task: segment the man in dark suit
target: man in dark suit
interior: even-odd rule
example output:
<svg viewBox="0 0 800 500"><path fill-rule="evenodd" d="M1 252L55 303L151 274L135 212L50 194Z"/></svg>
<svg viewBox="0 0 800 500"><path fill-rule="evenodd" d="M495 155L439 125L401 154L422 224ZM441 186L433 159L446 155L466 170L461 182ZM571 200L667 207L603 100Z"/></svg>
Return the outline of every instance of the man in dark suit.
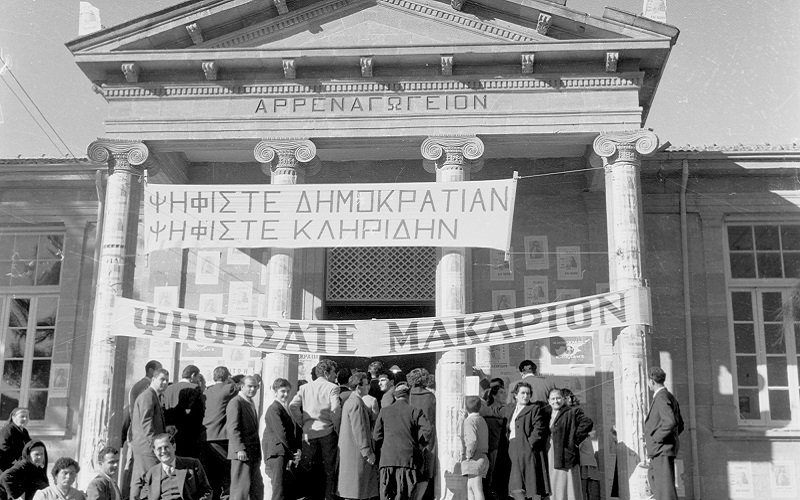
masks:
<svg viewBox="0 0 800 500"><path fill-rule="evenodd" d="M262 443L267 473L270 478L272 487L272 500L294 499L295 496L291 490L288 478L285 472L290 461L299 461L301 442L301 430L289 414L286 408L288 404L291 385L289 381L283 378L279 378L274 381L272 388L275 394L275 399L265 412L265 429Z"/></svg>
<svg viewBox="0 0 800 500"><path fill-rule="evenodd" d="M230 462L228 458L228 437L226 428L227 420L226 414L228 404L237 394L237 389L231 380L229 370L224 365L214 368L213 375L214 385L208 387L204 393L205 403L205 415L203 421L203 425L205 429L205 440L202 444L202 454L201 459L214 493L212 500L227 500L230 492Z"/></svg>
<svg viewBox="0 0 800 500"><path fill-rule="evenodd" d="M156 360L149 360L145 366L145 376L134 384L129 393L128 403L124 410L122 440L122 446L127 441L130 443L132 439L131 418L131 414L136 400L143 391L148 388L152 380L154 373L162 368L162 364ZM128 457L128 463L124 470L121 480L121 490L123 493L123 499L127 500L130 491L133 468L133 454L129 444Z"/></svg>
<svg viewBox="0 0 800 500"><path fill-rule="evenodd" d="M180 457L175 455L175 442L171 435L164 433L156 436L154 440L154 452L160 463L150 468L144 476L139 479L140 489L140 496L134 500L148 500L175 499L179 498L183 500L211 500L212 491L203 468L198 459L187 457Z"/></svg>
<svg viewBox="0 0 800 500"><path fill-rule="evenodd" d="M654 480L653 491L656 500L677 500L677 494L675 486L674 460L678 452L679 446L679 434L683 431L684 425L677 399L663 386L667 375L660 367L652 367L649 371L648 386L653 392L653 400L645 424L645 443L652 470L652 475Z"/></svg>
<svg viewBox="0 0 800 500"><path fill-rule="evenodd" d="M139 479L152 467L159 463L153 449L154 437L167 431L162 407L160 401L160 397L168 385L169 377L169 371L162 369L156 371L149 387L138 396L133 407L131 423L132 436L131 445L134 459L132 479L130 489L130 498L137 499L139 491Z"/></svg>
<svg viewBox="0 0 800 500"><path fill-rule="evenodd" d="M416 496L415 486L427 480L423 473L422 451L431 438L431 426L422 410L408 404L409 387L403 382L394 387L394 403L381 409L373 431L373 437L380 450L380 500L413 500Z"/></svg>
<svg viewBox="0 0 800 500"><path fill-rule="evenodd" d="M200 458L200 437L205 409L200 388L198 384L200 371L196 365L188 365L183 369L181 381L168 386L164 393L164 403L166 424L175 426L177 432L174 437L176 444L176 452L178 456Z"/></svg>
<svg viewBox="0 0 800 500"><path fill-rule="evenodd" d="M227 433L229 441L228 457L231 463L231 473L230 500L263 500L264 487L260 469L262 455L258 431L258 413L253 400L259 388L258 382L254 376L248 376L243 379L243 384L237 396L230 401L227 407L226 418Z"/></svg>
<svg viewBox="0 0 800 500"><path fill-rule="evenodd" d="M103 447L98 453L98 463L100 467L99 473L89 484L86 490L86 500L121 500L122 494L117 484L115 479L118 469L120 458L119 451L112 447Z"/></svg>

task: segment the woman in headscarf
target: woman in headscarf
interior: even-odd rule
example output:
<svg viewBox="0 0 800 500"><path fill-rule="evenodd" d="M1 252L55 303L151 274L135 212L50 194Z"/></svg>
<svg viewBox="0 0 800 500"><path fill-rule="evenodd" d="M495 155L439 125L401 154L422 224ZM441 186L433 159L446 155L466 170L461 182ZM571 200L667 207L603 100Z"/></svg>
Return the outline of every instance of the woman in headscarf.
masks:
<svg viewBox="0 0 800 500"><path fill-rule="evenodd" d="M579 463L580 455L579 447L581 442L586 439L593 426L592 420L584 414L579 407L571 407L567 404L561 389L552 389L549 396L549 402L552 409L552 415L550 420L551 436L551 445L548 455L550 466L550 475L553 500L583 500Z"/></svg>
<svg viewBox="0 0 800 500"><path fill-rule="evenodd" d="M546 445L549 435L550 407L539 401L531 402L532 387L526 382L520 381L513 387L514 402L506 406L507 428L507 435L509 443L509 455L511 466L508 487L510 496L517 500L531 499L538 500L550 494L550 482L548 474Z"/></svg>
<svg viewBox="0 0 800 500"><path fill-rule="evenodd" d="M32 440L25 445L21 456L10 469L6 470L0 477L0 492L0 498L4 493L6 498L17 499L23 496L25 500L32 500L36 491L47 488L49 484L47 476L47 465L48 461L46 447L42 441Z"/></svg>
<svg viewBox="0 0 800 500"><path fill-rule="evenodd" d="M25 444L32 441L26 428L29 421L29 412L27 408L18 407L12 410L8 423L0 432L0 473L10 468L16 460L20 458Z"/></svg>
<svg viewBox="0 0 800 500"><path fill-rule="evenodd" d="M71 486L75 481L80 470L79 464L73 459L68 457L62 457L55 461L52 472L55 484L44 489L37 491L34 495L34 500L86 500L86 495L81 491Z"/></svg>

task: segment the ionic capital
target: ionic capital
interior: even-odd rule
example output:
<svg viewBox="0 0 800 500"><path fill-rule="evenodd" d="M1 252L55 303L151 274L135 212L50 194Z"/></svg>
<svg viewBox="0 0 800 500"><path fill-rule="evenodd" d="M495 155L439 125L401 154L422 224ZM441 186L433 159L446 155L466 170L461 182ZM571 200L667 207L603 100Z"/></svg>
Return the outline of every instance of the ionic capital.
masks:
<svg viewBox="0 0 800 500"><path fill-rule="evenodd" d="M659 144L658 138L651 130L643 129L633 131L604 133L600 135L594 140L593 149L603 160L604 164L612 164L618 162L622 162L639 164L642 158L655 152Z"/></svg>
<svg viewBox="0 0 800 500"><path fill-rule="evenodd" d="M303 171L308 175L313 175L319 171L320 165L316 155L316 146L311 140L303 139L293 140L263 140L254 147L254 155L256 160L263 164L262 170L265 174L274 175L290 175L296 177L298 168L302 166L306 167Z"/></svg>
<svg viewBox="0 0 800 500"><path fill-rule="evenodd" d="M484 144L480 139L474 136L452 136L448 137L430 137L425 139L420 147L423 158L427 160L424 164L425 169L432 173L437 169L445 170L452 169L462 170L468 167L473 171L479 170L483 165L481 157L484 152Z"/></svg>
<svg viewBox="0 0 800 500"><path fill-rule="evenodd" d="M148 159L149 155L149 150L145 144L141 142L124 140L106 139L99 138L88 146L87 151L88 158L93 162L102 163L106 163L109 167L109 173L120 172L126 172L132 174L141 174L145 167L143 166Z"/></svg>

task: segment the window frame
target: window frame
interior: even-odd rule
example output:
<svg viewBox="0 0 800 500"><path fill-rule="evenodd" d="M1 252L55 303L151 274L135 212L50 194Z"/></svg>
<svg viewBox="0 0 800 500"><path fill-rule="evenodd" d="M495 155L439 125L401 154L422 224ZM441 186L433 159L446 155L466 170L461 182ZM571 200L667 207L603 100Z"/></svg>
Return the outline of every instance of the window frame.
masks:
<svg viewBox="0 0 800 500"><path fill-rule="evenodd" d="M800 377L797 366L800 361L800 346L796 345L795 327L800 328L800 318L782 322L791 418L791 420L773 419L769 401L769 385L765 327L766 319L762 301L764 293L779 292L784 305L792 292L800 286L800 278L733 278L731 269L729 228L733 226L780 226L785 225L800 226L800 221L790 220L768 221L760 220L727 220L723 226L723 250L726 282L725 293L731 366L731 380L733 391L733 403L736 409L736 417L739 427L763 427L800 429ZM753 319L756 362L756 372L759 378L757 382L760 419L748 419L742 418L739 400L739 368L737 358L735 327L738 322L734 322L732 294L736 292L747 292L751 294L751 304L753 308ZM757 252L754 232L753 234L753 254ZM780 255L785 252L781 248Z"/></svg>

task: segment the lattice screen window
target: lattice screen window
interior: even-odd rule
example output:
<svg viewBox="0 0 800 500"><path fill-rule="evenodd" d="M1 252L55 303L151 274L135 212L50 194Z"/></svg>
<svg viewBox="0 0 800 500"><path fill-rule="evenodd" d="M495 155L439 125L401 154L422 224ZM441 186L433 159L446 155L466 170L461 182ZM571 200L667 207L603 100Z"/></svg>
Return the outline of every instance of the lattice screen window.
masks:
<svg viewBox="0 0 800 500"><path fill-rule="evenodd" d="M368 247L364 248L344 247L327 250L326 297L327 301L374 302L393 302L434 301L435 295L436 249L431 247Z"/></svg>

